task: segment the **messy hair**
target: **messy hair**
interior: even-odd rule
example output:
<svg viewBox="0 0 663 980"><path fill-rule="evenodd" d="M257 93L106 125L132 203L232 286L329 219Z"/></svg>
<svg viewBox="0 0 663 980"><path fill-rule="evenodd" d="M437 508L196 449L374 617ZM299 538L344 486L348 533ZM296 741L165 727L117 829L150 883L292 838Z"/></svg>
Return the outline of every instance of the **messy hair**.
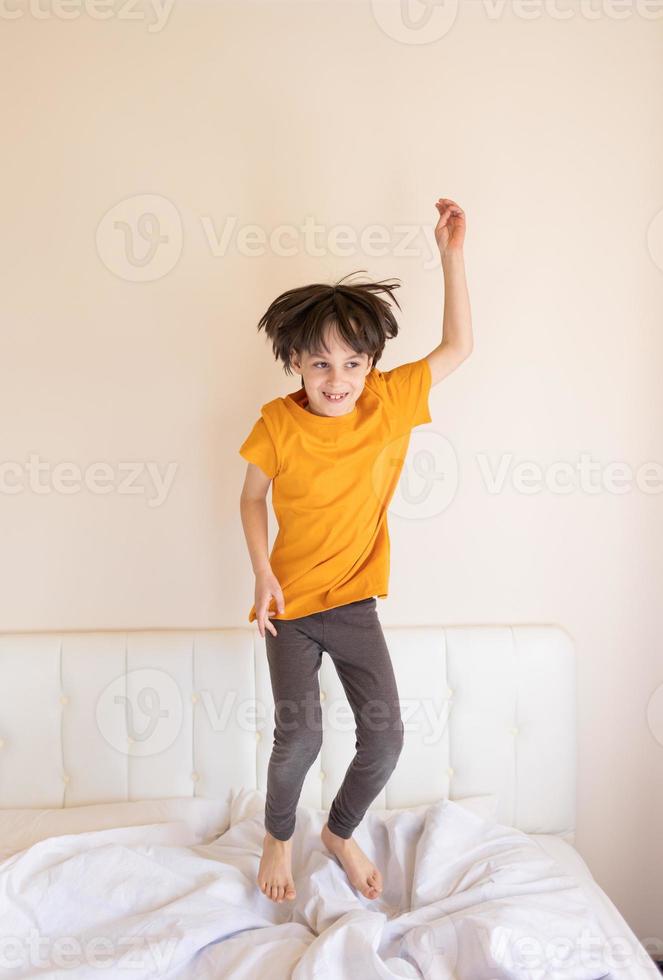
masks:
<svg viewBox="0 0 663 980"><path fill-rule="evenodd" d="M335 329L341 341L358 353L367 353L374 367L382 355L386 341L395 337L398 332L398 325L389 303L379 294L384 293L401 309L392 291L400 287L398 283L370 282L341 285L345 276L334 285L317 283L293 288L279 295L270 305L259 321L258 330L264 328L266 336L271 340L275 359L282 362L286 373L291 374L291 351L312 353L328 349L324 342L326 329Z"/></svg>

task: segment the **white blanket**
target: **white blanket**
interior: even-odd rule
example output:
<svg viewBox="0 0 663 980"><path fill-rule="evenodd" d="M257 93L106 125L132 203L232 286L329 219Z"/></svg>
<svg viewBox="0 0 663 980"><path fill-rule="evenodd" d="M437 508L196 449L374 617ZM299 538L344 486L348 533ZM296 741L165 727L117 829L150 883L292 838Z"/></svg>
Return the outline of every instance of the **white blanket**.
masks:
<svg viewBox="0 0 663 980"><path fill-rule="evenodd" d="M293 845L293 866L297 899L276 905L259 892L256 880L263 835L264 794L243 790L233 798L230 828L212 843L196 844L184 821L50 837L0 863L0 975L15 978L173 978L177 980L292 978L299 980L332 980L416 977L466 980L599 980L639 976L632 962L621 969L610 961L611 947L578 880L565 873L527 834L478 816L452 801L441 801L416 812L396 811L387 817L368 813L354 836L383 873L384 891L379 900L367 900L350 885L339 863L324 849L319 836L324 814L300 806Z"/></svg>

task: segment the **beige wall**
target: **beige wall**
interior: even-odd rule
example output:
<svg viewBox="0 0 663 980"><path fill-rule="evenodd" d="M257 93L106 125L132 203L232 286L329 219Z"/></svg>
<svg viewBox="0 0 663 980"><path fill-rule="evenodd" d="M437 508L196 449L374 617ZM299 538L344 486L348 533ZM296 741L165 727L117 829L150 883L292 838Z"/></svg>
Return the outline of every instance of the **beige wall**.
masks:
<svg viewBox="0 0 663 980"><path fill-rule="evenodd" d="M636 485L616 493L610 466L621 461L632 471L661 457L661 293L663 285L663 141L658 94L663 90L663 20L644 2L623 16L623 4L463 4L454 20L451 0L426 24L409 28L390 9L368 3L177 3L158 20L147 6L141 19L94 20L85 9L68 21L48 2L3 25L2 333L0 402L5 483L0 508L2 545L1 628L5 629L246 626L254 586L237 509L245 465L236 451L265 402L298 387L298 378L285 377L255 324L269 302L284 288L366 269L372 278L400 277L401 334L387 349L381 367L424 356L441 339L442 275L429 250L436 198L449 195L468 215L467 261L476 339L474 356L431 394L432 423L413 434L412 453L428 448L446 479L425 488L409 465L410 488L393 503L391 595L379 605L383 624L556 622L577 642L580 730L578 849L640 937L661 936L663 909L660 839L663 735L661 496ZM597 463L593 493L577 478L567 494L545 486L556 463L576 467L583 453ZM213 242L233 229L295 227L282 246ZM383 230L384 249L333 244L340 225L360 236L372 224ZM539 492L526 493L512 468L528 460L544 482ZM163 242L136 233L136 216L154 213ZM93 492L88 466L105 461L110 493ZM147 464L175 476L159 500ZM43 463L41 494L29 483L28 455ZM64 493L55 465L67 462L75 493ZM510 467L494 493L484 469ZM302 228L307 217L321 229L312 248ZM134 462L134 494L120 487Z"/></svg>

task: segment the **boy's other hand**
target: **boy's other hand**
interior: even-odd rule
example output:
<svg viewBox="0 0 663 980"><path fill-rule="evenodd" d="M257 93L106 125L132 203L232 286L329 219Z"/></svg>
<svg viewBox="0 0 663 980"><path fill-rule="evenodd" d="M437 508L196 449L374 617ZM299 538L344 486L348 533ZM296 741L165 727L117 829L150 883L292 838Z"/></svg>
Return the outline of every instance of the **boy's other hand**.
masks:
<svg viewBox="0 0 663 980"><path fill-rule="evenodd" d="M279 582L271 570L267 570L256 574L255 601L256 620L260 634L264 638L266 627L274 636L278 635L274 626L270 621L268 617L276 615L274 611L268 609L271 599L275 600L279 614L283 614L285 610L284 597Z"/></svg>
<svg viewBox="0 0 663 980"><path fill-rule="evenodd" d="M438 213L438 220L434 232L435 237L442 259L448 252L462 250L464 243L466 231L466 220L464 210L452 199L441 198L435 203Z"/></svg>

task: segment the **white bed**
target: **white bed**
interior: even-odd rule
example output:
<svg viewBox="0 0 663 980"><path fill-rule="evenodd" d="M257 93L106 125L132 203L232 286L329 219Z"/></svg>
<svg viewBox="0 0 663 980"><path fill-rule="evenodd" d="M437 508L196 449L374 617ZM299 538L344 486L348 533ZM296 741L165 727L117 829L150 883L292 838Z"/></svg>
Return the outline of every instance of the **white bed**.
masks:
<svg viewBox="0 0 663 980"><path fill-rule="evenodd" d="M276 905L261 895L255 883L262 838L262 809L273 725L273 703L263 640L255 628L185 631L160 630L1 634L0 645L0 964L10 977L98 977L102 961L108 976L193 978L344 977L516 978L565 980L660 977L651 959L575 850L575 659L571 637L557 626L383 627L399 682L406 743L396 770L356 833L360 843L381 866L386 888L378 903L362 899L318 839L324 816L354 751L354 722L330 658L324 656L320 677L325 728L323 748L303 784L293 850L297 900Z"/></svg>

